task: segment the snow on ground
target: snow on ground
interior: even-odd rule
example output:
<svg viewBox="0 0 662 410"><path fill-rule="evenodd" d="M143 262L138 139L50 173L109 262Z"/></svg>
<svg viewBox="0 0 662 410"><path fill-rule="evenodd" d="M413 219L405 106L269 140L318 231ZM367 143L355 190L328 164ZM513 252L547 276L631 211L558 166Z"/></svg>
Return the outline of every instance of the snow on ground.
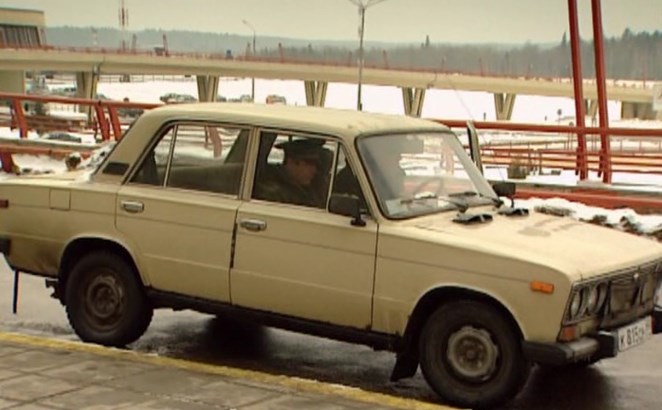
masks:
<svg viewBox="0 0 662 410"><path fill-rule="evenodd" d="M26 174L48 174L64 172L66 171L66 166L63 160L57 160L45 155L40 156L24 155L14 155L14 163ZM0 171L0 180L15 178L15 175L8 174Z"/></svg>

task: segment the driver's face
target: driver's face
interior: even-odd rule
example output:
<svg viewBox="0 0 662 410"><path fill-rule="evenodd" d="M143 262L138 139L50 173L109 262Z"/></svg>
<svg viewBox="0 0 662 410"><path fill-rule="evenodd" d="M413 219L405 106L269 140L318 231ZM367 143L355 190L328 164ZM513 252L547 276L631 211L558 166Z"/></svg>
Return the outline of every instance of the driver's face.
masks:
<svg viewBox="0 0 662 410"><path fill-rule="evenodd" d="M317 161L308 159L293 159L288 162L289 166L287 168L289 174L292 179L298 184L303 186L307 186L311 183L317 172Z"/></svg>

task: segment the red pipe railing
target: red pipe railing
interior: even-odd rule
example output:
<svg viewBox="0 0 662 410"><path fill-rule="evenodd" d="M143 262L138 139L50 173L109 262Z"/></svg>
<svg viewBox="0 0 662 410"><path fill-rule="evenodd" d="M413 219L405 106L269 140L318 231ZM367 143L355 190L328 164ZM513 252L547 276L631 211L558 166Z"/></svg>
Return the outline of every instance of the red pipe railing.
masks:
<svg viewBox="0 0 662 410"><path fill-rule="evenodd" d="M86 122L89 128L98 129L104 142L111 139L120 140L122 133L122 128L118 114L117 109L149 109L157 107L162 104L139 103L119 101L90 99L71 97L63 97L48 95L35 95L0 92L0 101L8 101L11 108L11 115L10 125L19 129L20 138L26 138L29 127L28 120L36 117L26 115L23 106L23 102L46 103L56 103L81 107L89 107L91 114ZM67 120L63 118L49 117L52 122L59 120L64 124Z"/></svg>
<svg viewBox="0 0 662 410"><path fill-rule="evenodd" d="M571 43L572 65L575 111L575 116L578 126L581 130L577 132L577 139L578 143L576 160L577 164L576 174L582 179L586 179L588 175L587 165L583 158L586 151L586 136L583 131L585 124L584 102L583 91L583 81L580 50L581 46L579 33L579 29L577 7L577 0L568 0L569 22Z"/></svg>

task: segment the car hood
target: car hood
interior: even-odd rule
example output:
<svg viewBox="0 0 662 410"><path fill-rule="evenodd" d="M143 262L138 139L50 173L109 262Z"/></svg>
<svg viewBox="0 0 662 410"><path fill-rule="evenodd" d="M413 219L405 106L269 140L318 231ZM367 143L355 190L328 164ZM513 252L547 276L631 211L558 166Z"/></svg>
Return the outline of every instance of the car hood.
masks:
<svg viewBox="0 0 662 410"><path fill-rule="evenodd" d="M424 217L404 222L405 236L422 238L426 240L502 257L546 266L564 273L574 280L584 279L656 260L662 260L662 245L656 241L613 229L576 220L570 217L560 217L532 211L529 216L506 216L493 213L493 221L467 225L453 222L455 214L447 213Z"/></svg>

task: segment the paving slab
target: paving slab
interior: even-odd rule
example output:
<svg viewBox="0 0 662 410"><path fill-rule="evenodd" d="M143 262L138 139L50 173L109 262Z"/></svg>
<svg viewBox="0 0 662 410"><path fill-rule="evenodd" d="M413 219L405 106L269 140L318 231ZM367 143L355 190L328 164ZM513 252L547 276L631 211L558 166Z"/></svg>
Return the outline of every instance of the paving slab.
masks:
<svg viewBox="0 0 662 410"><path fill-rule="evenodd" d="M311 409L320 410L348 410L369 409L363 404L356 405L353 403L343 403L331 401L320 402L317 398L293 395L279 395L267 400L243 407L242 410L307 410Z"/></svg>
<svg viewBox="0 0 662 410"><path fill-rule="evenodd" d="M10 407L10 408L6 410L58 410L51 407L50 407L42 405L35 403L27 403L27 404Z"/></svg>
<svg viewBox="0 0 662 410"><path fill-rule="evenodd" d="M149 365L140 363L115 360L96 356L92 358L83 358L77 362L47 370L42 372L43 375L54 378L78 382L88 382L99 383L116 379L122 380L147 371L155 367Z"/></svg>
<svg viewBox="0 0 662 410"><path fill-rule="evenodd" d="M13 401L11 401L3 399L0 398L0 410L7 409L7 408L16 406L18 403L19 402Z"/></svg>
<svg viewBox="0 0 662 410"><path fill-rule="evenodd" d="M21 373L5 368L0 367L0 381L6 379L15 378L21 375Z"/></svg>
<svg viewBox="0 0 662 410"><path fill-rule="evenodd" d="M93 385L74 391L50 397L39 401L39 403L61 409L81 409L92 408L95 410L115 410L129 408L133 408L142 404L153 400L153 397L132 391L122 390Z"/></svg>
<svg viewBox="0 0 662 410"><path fill-rule="evenodd" d="M29 350L9 355L2 357L2 361L3 367L19 370L23 372L39 372L54 368L61 367L75 362L77 359L71 352L52 350L47 351L43 350Z"/></svg>
<svg viewBox="0 0 662 410"><path fill-rule="evenodd" d="M22 347L12 344L0 344L0 358L17 354L17 353L24 352L28 350L30 350L30 348Z"/></svg>
<svg viewBox="0 0 662 410"><path fill-rule="evenodd" d="M38 399L71 391L78 389L80 385L75 384L61 380L48 378L44 376L33 374L29 374L1 381L0 382L0 398L13 400L21 402L28 402L37 401Z"/></svg>

